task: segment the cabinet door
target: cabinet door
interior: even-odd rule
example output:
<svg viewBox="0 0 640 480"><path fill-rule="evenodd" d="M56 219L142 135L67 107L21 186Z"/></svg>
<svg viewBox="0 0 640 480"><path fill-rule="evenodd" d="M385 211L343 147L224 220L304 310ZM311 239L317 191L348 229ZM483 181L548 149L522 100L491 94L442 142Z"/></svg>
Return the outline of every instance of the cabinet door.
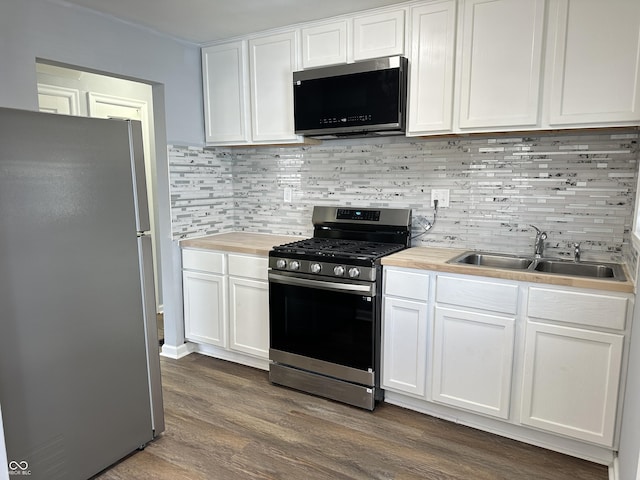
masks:
<svg viewBox="0 0 640 480"><path fill-rule="evenodd" d="M343 63L347 63L347 22L345 20L306 28L302 28L302 68L306 68Z"/></svg>
<svg viewBox="0 0 640 480"><path fill-rule="evenodd" d="M613 445L623 345L623 335L598 332L561 326L542 324L528 321L527 325L522 396L521 423L549 431L609 447Z"/></svg>
<svg viewBox="0 0 640 480"><path fill-rule="evenodd" d="M247 49L245 40L231 43L202 48L203 89L205 116L206 141L210 143L242 143L249 141L249 128L247 116L248 105L246 100L248 88L246 71L247 59Z"/></svg>
<svg viewBox="0 0 640 480"><path fill-rule="evenodd" d="M461 8L461 67L459 128L530 126L537 126L541 69L543 26L545 0L465 0Z"/></svg>
<svg viewBox="0 0 640 480"><path fill-rule="evenodd" d="M404 300L385 296L384 303L383 325L382 372L382 387L421 396L425 395L427 344L427 307L426 303Z"/></svg>
<svg viewBox="0 0 640 480"><path fill-rule="evenodd" d="M433 400L439 402L504 419L508 419L509 413L513 360L515 319L499 316L435 306L432 377Z"/></svg>
<svg viewBox="0 0 640 480"><path fill-rule="evenodd" d="M549 121L551 125L570 124L601 124L609 122L637 122L640 117L640 2L633 0L557 0L551 3L549 31L552 51L550 56L553 64L547 68L552 71Z"/></svg>
<svg viewBox="0 0 640 480"><path fill-rule="evenodd" d="M280 34L253 39L249 41L252 140L256 142L294 141L298 139L294 133L293 100L293 72L296 67L296 39L295 32Z"/></svg>
<svg viewBox="0 0 640 480"><path fill-rule="evenodd" d="M189 340L222 347L226 347L226 287L224 277L220 275L207 274L187 271L183 271L183 284L185 331L185 337Z"/></svg>
<svg viewBox="0 0 640 480"><path fill-rule="evenodd" d="M229 308L230 328L230 337L229 348L235 350L268 359L269 339L269 305L268 282L243 278L229 277L229 292L230 304Z"/></svg>
<svg viewBox="0 0 640 480"><path fill-rule="evenodd" d="M405 13L403 9L397 11L357 17L354 20L354 60L357 61L367 59L404 54L404 31Z"/></svg>
<svg viewBox="0 0 640 480"><path fill-rule="evenodd" d="M411 8L412 36L408 105L408 119L407 136L429 133L448 131L452 129L453 96L456 13L456 5L454 1L447 1Z"/></svg>

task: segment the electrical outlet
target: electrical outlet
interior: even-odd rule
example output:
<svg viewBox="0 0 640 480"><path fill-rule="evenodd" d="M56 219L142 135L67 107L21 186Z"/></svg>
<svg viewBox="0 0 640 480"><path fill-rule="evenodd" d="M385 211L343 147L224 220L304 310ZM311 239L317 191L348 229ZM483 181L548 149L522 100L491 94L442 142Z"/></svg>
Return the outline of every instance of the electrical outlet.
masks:
<svg viewBox="0 0 640 480"><path fill-rule="evenodd" d="M283 199L285 203L292 203L292 188L290 187L285 187L284 190L284 197Z"/></svg>
<svg viewBox="0 0 640 480"><path fill-rule="evenodd" d="M449 189L431 189L431 206L434 207L434 200L438 200L438 208L449 208Z"/></svg>

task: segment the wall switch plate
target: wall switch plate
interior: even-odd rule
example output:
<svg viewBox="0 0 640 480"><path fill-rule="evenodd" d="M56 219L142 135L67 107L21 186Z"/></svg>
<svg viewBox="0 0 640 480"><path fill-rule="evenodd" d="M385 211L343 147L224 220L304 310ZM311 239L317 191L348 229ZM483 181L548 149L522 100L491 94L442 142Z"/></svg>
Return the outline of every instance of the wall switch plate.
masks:
<svg viewBox="0 0 640 480"><path fill-rule="evenodd" d="M431 206L434 207L434 200L438 200L438 208L449 208L449 189L431 189Z"/></svg>
<svg viewBox="0 0 640 480"><path fill-rule="evenodd" d="M284 190L284 197L283 199L285 203L292 203L292 188L290 187L285 187Z"/></svg>

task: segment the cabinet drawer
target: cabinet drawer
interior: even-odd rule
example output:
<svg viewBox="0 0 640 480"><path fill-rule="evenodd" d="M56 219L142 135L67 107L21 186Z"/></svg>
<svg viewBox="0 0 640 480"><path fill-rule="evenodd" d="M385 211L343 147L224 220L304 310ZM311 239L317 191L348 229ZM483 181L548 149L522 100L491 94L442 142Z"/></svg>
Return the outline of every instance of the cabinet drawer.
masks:
<svg viewBox="0 0 640 480"><path fill-rule="evenodd" d="M259 257L240 255L228 254L229 270L229 275L247 277L256 279L267 280L268 270L268 258L264 257Z"/></svg>
<svg viewBox="0 0 640 480"><path fill-rule="evenodd" d="M204 271L212 273L225 274L225 267L224 254L220 253L203 250L183 249L182 253L183 269Z"/></svg>
<svg viewBox="0 0 640 480"><path fill-rule="evenodd" d="M385 285L384 294L389 295L413 299L427 302L429 293L429 284L430 276L422 273L405 271L390 269L384 269L384 279Z"/></svg>
<svg viewBox="0 0 640 480"><path fill-rule="evenodd" d="M572 291L565 291L535 287L530 287L527 310L528 317L533 318L556 321L586 326L624 330L628 305L628 297Z"/></svg>
<svg viewBox="0 0 640 480"><path fill-rule="evenodd" d="M436 299L437 302L477 309L489 310L490 311L511 314L516 314L518 301L518 286L507 284L442 276L437 276Z"/></svg>

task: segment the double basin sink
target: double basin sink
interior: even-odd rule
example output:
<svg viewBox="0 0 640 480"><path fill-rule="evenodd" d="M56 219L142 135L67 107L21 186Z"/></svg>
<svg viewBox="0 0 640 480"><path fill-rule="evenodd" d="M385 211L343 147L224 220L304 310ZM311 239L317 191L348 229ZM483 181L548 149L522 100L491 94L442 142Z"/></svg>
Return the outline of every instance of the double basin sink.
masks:
<svg viewBox="0 0 640 480"><path fill-rule="evenodd" d="M603 280L626 281L626 277L622 264L595 262L576 262L562 259L544 258L538 258L497 253L469 251L453 258L446 263L481 266L494 268L535 272L571 276L594 278Z"/></svg>

